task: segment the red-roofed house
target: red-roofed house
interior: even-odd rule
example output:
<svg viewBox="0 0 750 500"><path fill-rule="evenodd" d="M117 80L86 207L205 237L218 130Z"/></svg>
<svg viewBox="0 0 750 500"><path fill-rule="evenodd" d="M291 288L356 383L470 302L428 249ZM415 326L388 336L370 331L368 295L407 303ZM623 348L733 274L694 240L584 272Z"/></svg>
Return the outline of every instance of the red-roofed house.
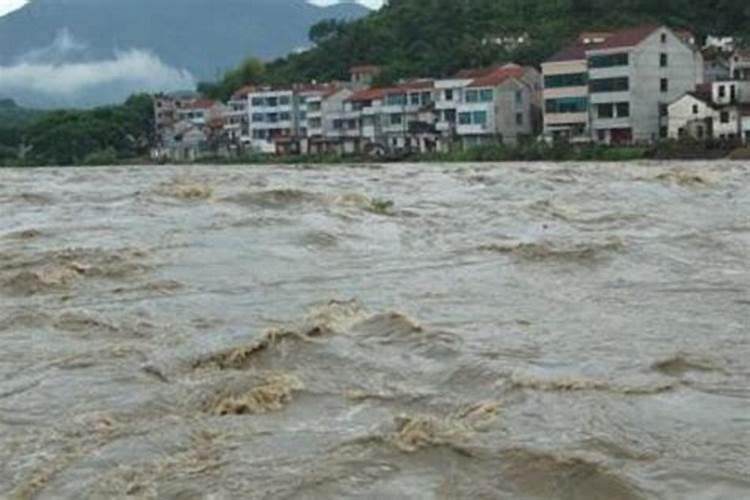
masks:
<svg viewBox="0 0 750 500"><path fill-rule="evenodd" d="M453 79L440 80L435 83L436 91L435 111L437 115L436 129L444 135L441 141L442 149L446 149L452 142L458 142L462 147L501 142L514 144L524 137L530 137L535 133L539 120L539 108L541 83L539 74L535 69L512 64L487 68L461 70Z"/></svg>
<svg viewBox="0 0 750 500"><path fill-rule="evenodd" d="M586 136L597 142L609 144L649 143L668 135L667 106L703 81L703 60L701 54L694 45L686 42L684 33L679 34L668 28L651 24L607 33L585 34L574 44L549 59L543 66L545 81L545 134L554 138Z"/></svg>

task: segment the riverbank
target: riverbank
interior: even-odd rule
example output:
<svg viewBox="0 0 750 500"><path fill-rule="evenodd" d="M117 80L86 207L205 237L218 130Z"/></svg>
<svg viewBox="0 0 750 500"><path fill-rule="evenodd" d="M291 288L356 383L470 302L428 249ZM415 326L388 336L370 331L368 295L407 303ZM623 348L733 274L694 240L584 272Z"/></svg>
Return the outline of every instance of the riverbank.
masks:
<svg viewBox="0 0 750 500"><path fill-rule="evenodd" d="M621 146L530 143L516 146L492 145L439 153L404 153L382 156L375 156L358 154L282 155L251 154L234 157L208 156L192 161L176 161L160 162L148 157L118 158L112 155L91 155L80 162L79 166L157 165L164 163L183 165L213 164L219 165L353 164L406 162L413 163L517 162L624 162L642 160L716 160L721 159L750 160L750 147L732 147L726 144L710 144L667 141L651 146ZM7 160L0 163L0 167L43 167L56 165L20 160Z"/></svg>

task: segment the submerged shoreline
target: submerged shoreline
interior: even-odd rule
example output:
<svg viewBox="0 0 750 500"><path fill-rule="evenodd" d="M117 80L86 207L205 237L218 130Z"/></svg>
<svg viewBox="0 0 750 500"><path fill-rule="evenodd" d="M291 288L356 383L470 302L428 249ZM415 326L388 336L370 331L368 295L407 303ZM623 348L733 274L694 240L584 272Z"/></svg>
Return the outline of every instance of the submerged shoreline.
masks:
<svg viewBox="0 0 750 500"><path fill-rule="evenodd" d="M130 158L117 160L93 161L82 166L172 165L241 165L350 164L391 163L497 163L518 162L531 163L540 161L558 163L589 162L609 162L613 163L633 161L679 161L690 160L699 161L730 160L745 161L750 160L750 148L745 147L735 148L720 147L712 148L694 144L682 144L669 142L650 146L601 146L595 145L577 146L565 144L555 145L532 144L518 147L496 146L480 147L444 153L420 154L405 153L382 157L375 156L326 154L322 155L247 155L235 157L217 157L207 156L191 161L157 161L150 158ZM36 164L32 161L6 160L0 167L52 167L61 165Z"/></svg>

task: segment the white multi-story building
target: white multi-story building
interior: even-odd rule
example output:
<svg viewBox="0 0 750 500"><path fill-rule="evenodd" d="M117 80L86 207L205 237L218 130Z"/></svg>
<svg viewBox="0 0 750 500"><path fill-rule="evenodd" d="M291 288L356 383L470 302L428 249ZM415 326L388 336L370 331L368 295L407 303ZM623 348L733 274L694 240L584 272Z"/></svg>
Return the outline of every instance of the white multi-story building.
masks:
<svg viewBox="0 0 750 500"><path fill-rule="evenodd" d="M253 148L264 153L276 153L279 149L279 145L298 136L298 109L294 91L290 89L259 89L248 94L248 109L250 142Z"/></svg>
<svg viewBox="0 0 750 500"><path fill-rule="evenodd" d="M610 33L584 34L574 45L564 50L543 65L545 80L545 132L553 137L590 135L595 142L610 144L623 144L651 142L668 135L667 106L677 98L692 90L703 81L703 56L683 33L678 34L666 27L642 26Z"/></svg>

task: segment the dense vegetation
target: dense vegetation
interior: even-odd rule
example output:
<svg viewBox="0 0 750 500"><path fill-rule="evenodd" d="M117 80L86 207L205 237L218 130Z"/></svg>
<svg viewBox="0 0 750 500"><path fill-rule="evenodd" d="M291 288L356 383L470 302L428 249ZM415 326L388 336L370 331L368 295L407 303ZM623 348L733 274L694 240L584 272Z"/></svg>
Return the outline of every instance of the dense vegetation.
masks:
<svg viewBox="0 0 750 500"><path fill-rule="evenodd" d="M366 63L378 64L384 67L383 83L400 77L449 75L459 69L512 60L528 64L538 64L582 31L615 28L644 22L665 23L675 27L690 29L698 35L717 34L743 36L750 33L750 3L745 0L405 0L390 0L388 5L364 18L350 22L331 20L316 24L310 31L310 37L316 48L275 60L262 71L254 71L244 83L266 83L275 84L345 78L351 65ZM226 96L229 79L225 78L217 87L203 86L209 95ZM525 36L529 42L516 46L500 41ZM236 79L237 71L226 74Z"/></svg>
<svg viewBox="0 0 750 500"><path fill-rule="evenodd" d="M62 110L45 113L30 120L0 130L0 164L64 165L81 164L107 164L147 155L153 130L153 110L151 97L147 95L136 95L129 98L123 105L102 107L89 110Z"/></svg>

